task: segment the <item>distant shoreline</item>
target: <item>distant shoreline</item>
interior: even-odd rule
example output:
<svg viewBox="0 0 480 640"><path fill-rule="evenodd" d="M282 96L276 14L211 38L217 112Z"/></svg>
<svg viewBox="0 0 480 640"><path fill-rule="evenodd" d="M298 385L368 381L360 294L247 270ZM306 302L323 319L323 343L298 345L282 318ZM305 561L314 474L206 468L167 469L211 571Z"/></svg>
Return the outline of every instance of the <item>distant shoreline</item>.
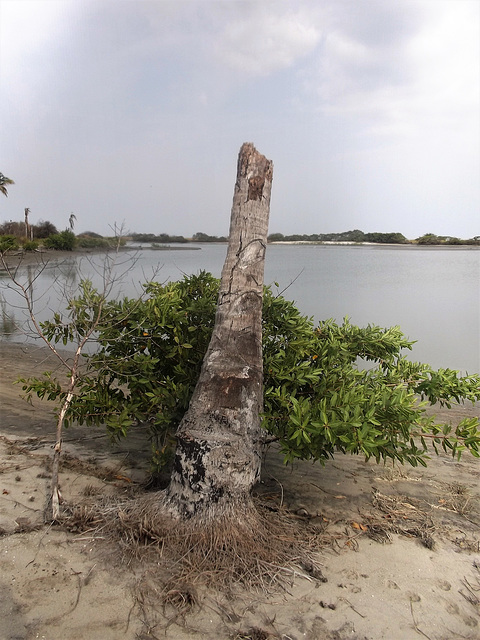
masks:
<svg viewBox="0 0 480 640"><path fill-rule="evenodd" d="M118 250L100 247L101 248L76 249L71 251L53 250L46 250L26 252L7 253L5 256L5 261L9 269L16 269L20 267L33 265L41 267L53 265L71 258L89 257L96 255L113 255ZM168 246L148 247L136 246L124 246L119 248L119 253L130 252L140 252L147 249L155 251L173 251L198 250L202 247ZM4 266L0 262L0 273L6 273Z"/></svg>
<svg viewBox="0 0 480 640"><path fill-rule="evenodd" d="M16 269L20 267L34 265L40 267L44 267L57 264L70 258L88 257L102 254L109 255L117 251L113 249L95 248L93 249L80 249L69 251L48 250L29 252L19 252L5 255L5 260L9 269ZM429 245L361 242L345 241L305 241L279 241L269 242L267 246L306 246L343 247L406 250L426 250L431 251L446 250L451 251L480 250L480 245ZM125 246L120 248L119 252L168 251L193 251L203 249L198 246L184 246L160 245L155 247L147 246ZM6 273L5 268L0 263L0 273ZM228 243L205 243L206 245L213 244L229 244Z"/></svg>
<svg viewBox="0 0 480 640"><path fill-rule="evenodd" d="M298 241L277 241L269 242L268 245L310 245L333 246L363 247L404 249L433 250L480 250L480 245L472 245L464 244L460 245L434 244L393 243L353 242L355 241L306 241L300 240Z"/></svg>

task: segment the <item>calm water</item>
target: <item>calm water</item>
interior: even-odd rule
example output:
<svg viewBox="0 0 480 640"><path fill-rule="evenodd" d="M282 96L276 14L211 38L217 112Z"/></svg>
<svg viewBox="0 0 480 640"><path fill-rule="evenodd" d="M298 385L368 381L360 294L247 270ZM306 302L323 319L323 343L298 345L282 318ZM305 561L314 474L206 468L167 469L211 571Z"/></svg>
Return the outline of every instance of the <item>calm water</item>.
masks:
<svg viewBox="0 0 480 640"><path fill-rule="evenodd" d="M331 246L319 245L269 245L267 251L265 281L280 291L285 290L283 295L296 302L301 311L316 319L334 318L338 321L347 316L357 325L376 324L386 327L398 324L409 338L417 341L411 357L431 364L436 367L449 367L469 372L480 372L480 251L473 249L435 249L410 247ZM140 291L142 283L152 279L163 281L204 270L220 275L226 253L226 245L205 244L199 250L139 251L137 261L132 267L130 254L122 254L123 265L118 266L119 273L128 270L113 295L134 295ZM100 287L102 258L96 257L97 267L91 261L70 259L57 266L47 268L35 282L36 308L41 319L51 317L51 312L58 309L60 293L67 286L73 291L82 277L90 277ZM6 314L13 311L18 324L24 317L20 298L5 288L7 283L5 277L0 277L0 285L5 301L0 309L3 313L4 329L9 330ZM25 283L32 279L34 271L25 269L22 275ZM25 337L17 333L7 339L20 341Z"/></svg>

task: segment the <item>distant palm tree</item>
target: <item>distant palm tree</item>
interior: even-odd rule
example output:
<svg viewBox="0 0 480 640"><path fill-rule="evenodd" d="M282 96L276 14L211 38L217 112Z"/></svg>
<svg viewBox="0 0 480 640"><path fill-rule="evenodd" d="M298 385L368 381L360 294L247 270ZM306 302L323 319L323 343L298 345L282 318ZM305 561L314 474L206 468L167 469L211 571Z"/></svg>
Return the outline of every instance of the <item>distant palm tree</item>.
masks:
<svg viewBox="0 0 480 640"><path fill-rule="evenodd" d="M69 223L71 231L73 232L74 226L76 219L76 217L72 212L69 218Z"/></svg>
<svg viewBox="0 0 480 640"><path fill-rule="evenodd" d="M6 186L7 185L15 184L13 180L5 176L1 173L0 174L0 192L7 197L8 196L8 192Z"/></svg>

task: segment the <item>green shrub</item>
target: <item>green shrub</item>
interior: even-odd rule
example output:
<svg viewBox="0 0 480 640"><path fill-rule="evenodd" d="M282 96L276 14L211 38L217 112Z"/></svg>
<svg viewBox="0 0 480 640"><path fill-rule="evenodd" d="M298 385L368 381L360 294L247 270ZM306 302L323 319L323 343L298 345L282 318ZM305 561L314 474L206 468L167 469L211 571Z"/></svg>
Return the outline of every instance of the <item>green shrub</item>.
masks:
<svg viewBox="0 0 480 640"><path fill-rule="evenodd" d="M443 242L442 238L434 234L430 233L428 233L416 239L417 244L422 245L438 245L443 243Z"/></svg>
<svg viewBox="0 0 480 640"><path fill-rule="evenodd" d="M28 240L23 243L23 249L28 252L35 251L37 250L39 246L39 242L35 240Z"/></svg>
<svg viewBox="0 0 480 640"><path fill-rule="evenodd" d="M107 238L99 237L81 236L77 238L77 246L83 249L106 248L111 247L111 241Z"/></svg>
<svg viewBox="0 0 480 640"><path fill-rule="evenodd" d="M17 249L19 246L18 239L13 235L0 235L0 253L5 253L9 251Z"/></svg>
<svg viewBox="0 0 480 640"><path fill-rule="evenodd" d="M44 246L49 249L67 251L71 251L75 248L76 244L76 239L75 235L72 231L66 230L56 234L54 234L45 239Z"/></svg>
<svg viewBox="0 0 480 640"><path fill-rule="evenodd" d="M344 322L322 321L317 327L290 302L266 288L263 302L264 426L267 439L278 441L286 462L297 458L323 461L337 453L361 453L378 461L388 458L424 466L428 450L440 448L458 455L467 450L479 457L480 434L478 418L466 418L455 430L449 424L439 424L426 413L426 405L438 403L450 407L450 401L480 400L480 375L461 377L453 370L434 370L428 365L408 361L401 352L413 345L397 327L385 329L370 325L362 328ZM87 366L79 380L65 421L105 425L112 438L121 438L132 428L142 429L153 444L153 463L157 468L169 460L177 426L188 407L213 330L218 291L218 280L203 272L168 284L145 284L146 300L127 298L105 302L88 281L81 282L81 296L70 301L67 318L55 313L53 320L41 324L48 340L68 344L86 335L101 307L101 320L97 327L97 353L87 357ZM47 373L44 379L23 380L25 392L61 402L67 393L56 379ZM359 359L370 363L368 370L358 366Z"/></svg>

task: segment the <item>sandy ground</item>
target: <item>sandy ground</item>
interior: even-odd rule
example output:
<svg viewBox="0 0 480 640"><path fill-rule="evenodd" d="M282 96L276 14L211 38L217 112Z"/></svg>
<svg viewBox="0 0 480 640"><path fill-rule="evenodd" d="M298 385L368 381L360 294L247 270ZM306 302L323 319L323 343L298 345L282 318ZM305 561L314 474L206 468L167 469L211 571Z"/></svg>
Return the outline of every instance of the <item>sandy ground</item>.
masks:
<svg viewBox="0 0 480 640"><path fill-rule="evenodd" d="M324 466L302 463L287 469L273 450L268 454L259 491L297 513L300 520L322 526L325 545L320 557L326 583L294 575L283 592L262 595L240 591L233 599L209 591L198 595L200 602L185 619L160 605L142 606L137 587L142 568L121 566L113 552L87 532L77 534L41 524L48 478L48 463L52 450L54 423L49 406L35 402L33 407L20 398L20 386L12 384L16 377L54 368L44 349L0 343L0 640L86 640L169 638L175 639L300 640L411 640L423 637L431 640L480 639L480 462L468 454L459 462L443 455L431 460L428 470L376 465L357 457L341 456ZM93 493L123 495L148 475L148 446L139 432L113 449L101 430L74 427L66 432L61 488L69 503ZM464 415L479 415L479 408L458 408L449 414L452 422Z"/></svg>

